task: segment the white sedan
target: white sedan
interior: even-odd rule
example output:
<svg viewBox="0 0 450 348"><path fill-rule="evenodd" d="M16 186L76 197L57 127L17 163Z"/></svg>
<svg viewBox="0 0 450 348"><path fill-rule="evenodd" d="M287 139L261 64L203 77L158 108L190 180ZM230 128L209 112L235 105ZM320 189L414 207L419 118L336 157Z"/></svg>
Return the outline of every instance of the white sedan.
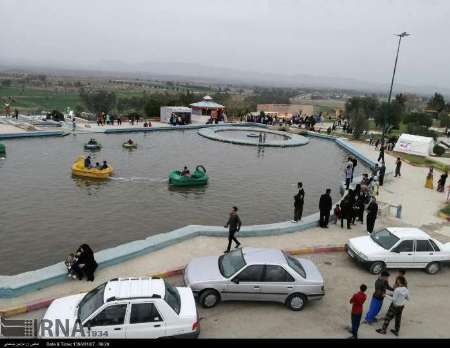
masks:
<svg viewBox="0 0 450 348"><path fill-rule="evenodd" d="M162 279L156 278L115 278L86 293L60 298L52 302L41 322L39 336L43 338L147 338L175 337L190 338L198 337L199 327L197 311L193 294L190 288L182 287L174 287Z"/></svg>
<svg viewBox="0 0 450 348"><path fill-rule="evenodd" d="M346 250L348 255L358 262L362 264L373 274L378 274L385 269L396 268L401 269L414 268L425 269L426 273L434 274L440 271L442 265L450 265L450 243L442 243L432 238L422 230L415 228L391 228L391 227L373 233L368 236L357 237L350 239L346 245Z"/></svg>

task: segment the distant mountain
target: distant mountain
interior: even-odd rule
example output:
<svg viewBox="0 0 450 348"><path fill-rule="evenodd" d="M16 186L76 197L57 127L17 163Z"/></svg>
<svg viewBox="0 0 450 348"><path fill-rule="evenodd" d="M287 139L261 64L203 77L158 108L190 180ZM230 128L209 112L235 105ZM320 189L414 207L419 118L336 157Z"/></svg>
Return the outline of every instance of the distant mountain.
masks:
<svg viewBox="0 0 450 348"><path fill-rule="evenodd" d="M0 70L6 71L10 69L22 69L57 74L75 75L80 74L93 76L126 77L167 80L184 80L193 82L214 83L228 83L246 85L254 85L280 87L304 87L322 89L336 89L380 93L388 93L389 81L384 84L370 82L349 78L326 77L303 74L296 74L290 75L238 70L191 63L173 62L144 62L136 64L127 63L116 60L102 60L95 64L75 66L56 64L51 67L43 64L39 65L31 63L0 63ZM414 86L395 84L395 91L407 92L428 95L438 91L446 96L450 96L450 89L430 86Z"/></svg>

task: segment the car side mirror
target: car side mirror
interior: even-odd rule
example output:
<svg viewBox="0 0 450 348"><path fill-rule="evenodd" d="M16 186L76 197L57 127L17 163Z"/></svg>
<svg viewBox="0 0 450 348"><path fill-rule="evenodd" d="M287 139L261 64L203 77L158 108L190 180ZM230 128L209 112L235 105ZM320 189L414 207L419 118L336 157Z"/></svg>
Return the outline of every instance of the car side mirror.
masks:
<svg viewBox="0 0 450 348"><path fill-rule="evenodd" d="M232 278L234 279L230 280L236 284L239 284L239 279L237 278Z"/></svg>

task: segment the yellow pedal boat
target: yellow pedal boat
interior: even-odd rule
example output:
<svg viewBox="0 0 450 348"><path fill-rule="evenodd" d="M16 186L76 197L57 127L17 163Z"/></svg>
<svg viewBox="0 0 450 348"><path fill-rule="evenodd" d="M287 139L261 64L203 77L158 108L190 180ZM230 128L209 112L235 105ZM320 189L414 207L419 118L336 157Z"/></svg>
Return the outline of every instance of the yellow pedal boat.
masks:
<svg viewBox="0 0 450 348"><path fill-rule="evenodd" d="M100 179L105 179L109 177L112 173L114 169L110 166L108 166L108 168L102 170L94 168L86 168L84 165L84 160L85 160L84 156L79 156L75 161L72 166L72 174L78 176L93 178Z"/></svg>

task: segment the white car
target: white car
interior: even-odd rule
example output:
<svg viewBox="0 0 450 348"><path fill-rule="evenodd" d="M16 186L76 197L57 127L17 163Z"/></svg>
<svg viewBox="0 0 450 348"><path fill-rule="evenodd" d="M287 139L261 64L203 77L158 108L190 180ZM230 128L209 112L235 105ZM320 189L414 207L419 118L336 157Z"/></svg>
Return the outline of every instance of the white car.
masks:
<svg viewBox="0 0 450 348"><path fill-rule="evenodd" d="M40 326L39 335L44 338L60 337L115 338L124 338L197 337L200 330L194 296L190 288L184 287L173 287L161 278L119 278L111 280L86 293L60 298L52 302L45 314Z"/></svg>
<svg viewBox="0 0 450 348"><path fill-rule="evenodd" d="M422 230L415 228L395 228L391 227L373 233L368 236L357 237L350 239L346 245L346 250L348 255L358 262L362 264L373 274L378 274L385 269L396 268L402 269L411 268L416 268L425 269L427 273L434 274L440 270L442 265L450 265L450 243L443 244L432 238Z"/></svg>

